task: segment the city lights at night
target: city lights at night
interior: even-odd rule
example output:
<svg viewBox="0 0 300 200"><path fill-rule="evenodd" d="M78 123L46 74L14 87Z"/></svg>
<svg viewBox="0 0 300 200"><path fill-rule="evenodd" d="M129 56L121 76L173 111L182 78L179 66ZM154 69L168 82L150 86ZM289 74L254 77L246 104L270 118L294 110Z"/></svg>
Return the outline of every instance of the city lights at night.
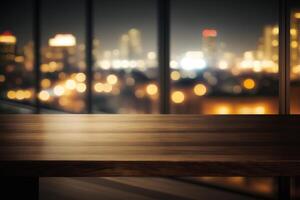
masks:
<svg viewBox="0 0 300 200"><path fill-rule="evenodd" d="M49 41L49 46L54 47L66 47L75 46L76 44L76 38L71 34L58 34L53 37L55 38L50 38Z"/></svg>
<svg viewBox="0 0 300 200"><path fill-rule="evenodd" d="M189 25L195 32L192 40L184 37L179 40L177 34L171 35L177 40L171 40L170 71L170 90L179 92L170 95L171 113L214 114L222 113L235 114L267 113L272 114L278 113L277 107L279 60L278 50L279 46L279 28L275 20L265 20L267 21L256 30L257 35L250 38L255 44L246 46L246 37L241 37L239 42L232 43L226 32L226 28L203 23ZM82 35L74 31L54 31L42 39L40 72L42 76L40 82L41 91L36 93L33 86L34 80L32 76L34 69L34 52L32 40L24 43L24 39L12 30L5 28L0 35L1 64L0 81L1 92L2 98L22 102L34 102L37 95L44 106L72 112L84 112L88 86L86 73L85 46ZM108 36L106 28L98 31L97 23L95 30L95 38L93 38L93 77L92 84L94 112L99 113L158 113L160 91L158 79L160 68L158 60L159 56L155 46L148 43L154 39L149 36L149 29L137 23ZM300 19L296 11L291 17L291 81L296 84L300 77L299 29ZM229 109L234 105L244 107L244 101L252 102L243 109ZM174 14L174 28L177 28L176 8ZM114 27L106 21L100 21L108 27ZM240 34L241 30L232 29L232 33ZM181 40L186 41L184 45L177 46ZM261 104L261 109L256 109L256 104ZM235 50L237 45L240 45L239 51ZM300 106L295 106L295 110L300 109ZM109 38L109 43L104 38ZM108 7L113 6L108 3Z"/></svg>
<svg viewBox="0 0 300 200"><path fill-rule="evenodd" d="M278 27L268 25L263 29L262 44L258 46L257 50L246 51L239 57L236 55L228 55L231 53L224 51L216 54L214 50L219 44L218 37L221 35L214 29L206 29L202 31L202 47L197 51L188 51L178 57L179 59L170 61L171 74L170 75L171 81L175 83L174 87L178 87L183 90L179 93L175 93L171 98L175 105L190 101L198 101L191 96L205 97L206 99L199 102L205 101L210 102L211 96L217 95L219 91L225 96L237 96L251 91L252 96L262 88L261 82L258 76L265 76L273 82L272 84L276 83L278 68ZM128 87L133 90L134 101L141 101L142 94L141 90L149 95L149 99L155 104L159 103L157 98L150 98L158 93L158 87L154 84L150 83L146 86L147 81L151 81L157 65L157 56L154 51L144 52L145 58L140 57L143 55L142 47L143 41L142 33L138 28L128 30L128 36L125 43L124 35L121 35L120 49L108 50L104 50L102 56L95 55L95 74L96 82L94 86L95 96L107 94L116 94ZM72 109L73 106L71 98L75 101L83 102L83 96L86 90L86 75L82 70L81 63L84 63L84 55L81 49L82 44L77 44L77 40L73 34L63 34L57 33L54 38L49 38L49 46L44 48L44 52L42 55L43 62L40 69L45 75L41 82L41 87L48 90L39 92L39 98L45 102L60 105L64 105L65 110ZM29 101L35 99L31 88L24 88L25 93L21 95L20 88L10 88L11 90L6 93L7 98L19 101ZM17 46L17 38L9 32L4 32L0 38L0 43L13 49ZM14 50L11 54L7 54L7 62L13 56L12 62L21 65L27 63L27 58L22 55L16 55ZM221 106L217 103L215 106L217 111L212 113L226 113L247 114L244 109L233 111L227 108ZM141 78L135 77L131 77L131 71L136 71L138 75L148 77L146 82L136 83L132 86L127 83L129 78L133 80ZM218 80L223 75L231 75L236 84L227 86L225 81L221 86L219 83L222 79ZM291 71L294 79L300 76L299 69L299 62L293 61L294 66ZM298 48L298 41L294 39L290 44L292 49ZM5 66L13 75L15 68L12 64ZM298 29L295 27L291 29L291 35L294 36L298 34ZM1 81L5 86L6 74L1 74ZM69 100L62 104L60 98L68 98ZM198 80L202 80L204 83L198 84ZM185 84L188 80L191 84L191 86ZM274 114L277 110L270 111ZM264 112L255 112L250 113L266 113ZM243 78L250 75L251 78ZM201 34L198 39L201 41ZM271 40L265 37L271 37ZM132 39L132 45L129 44Z"/></svg>
<svg viewBox="0 0 300 200"><path fill-rule="evenodd" d="M37 114L46 118L33 123L33 130L29 131L27 126L16 125L18 131L24 128L30 134L17 138L17 148L12 149L18 153L25 144L40 145L37 150L29 148L29 152L46 154L53 151L65 149L69 157L73 154L72 147L78 152L78 160L85 156L87 144L92 149L87 158L98 159L102 159L96 152L115 165L115 160L105 153L117 149L132 163L140 159L144 162L149 161L152 154L161 153L153 165L165 163L176 166L176 170L185 170L177 160L183 159L188 165L198 159L196 164L208 166L205 155L220 152L216 157L217 162L223 164L223 160L231 162L230 155L234 161L239 162L241 158L245 160L237 165L236 172L215 165L233 177L209 177L181 178L172 180L164 179L177 184L196 188L195 183L202 183L201 187L212 186L211 191L224 187L230 195L237 195L235 200L246 194L250 198L275 199L281 182L274 178L260 177L265 171L252 169L252 163L241 156L245 152L251 152L251 157L261 156L256 149L261 148L269 164L268 156L272 155L271 143L279 146L279 140L270 134L282 130L275 130L271 123L269 132L266 123L276 119L290 120L288 115L300 114L300 3L269 0L112 0L33 0L23 1L11 0L1 4L0 23L0 112L12 114ZM57 126L52 129L59 132L68 127L73 137L68 140L65 133L53 137L49 131L32 141L27 138L40 130L49 130L53 124L47 114L66 114L67 118L74 127ZM153 183L145 185L136 180L129 183L134 191L137 186L143 188L132 196L140 197L146 188L155 186L158 198L173 199L173 195L167 191L162 192L160 186ZM189 196L190 190L175 190L178 199L197 199ZM257 171L259 177L243 177L238 167L245 164L251 176ZM154 199L155 195L147 191L145 199ZM71 144L78 140L81 146L76 150ZM4 143L17 134L12 134L3 139ZM280 169L275 168L269 173L281 173ZM156 173L153 167L146 167L151 173ZM135 150L139 156L129 157ZM48 142L41 142L46 136L50 138ZM61 139L66 140L68 145L63 146ZM132 175L133 171L127 170L124 174ZM92 136L81 134L81 132L90 132ZM52 161L51 153L47 159L47 163ZM94 174L108 171L98 169ZM287 136L283 141L294 139ZM109 177L104 179L107 183L111 181ZM223 137L218 142L217 134ZM188 167L185 176L190 175ZM237 120L230 125L229 120ZM278 122L278 127L285 125ZM245 132L241 137L238 132ZM190 156L185 161L185 154ZM117 184L124 184L121 179ZM80 117L74 121L73 116ZM92 173L88 169L83 172ZM125 136L130 133L132 138ZM263 144L267 144L265 150Z"/></svg>

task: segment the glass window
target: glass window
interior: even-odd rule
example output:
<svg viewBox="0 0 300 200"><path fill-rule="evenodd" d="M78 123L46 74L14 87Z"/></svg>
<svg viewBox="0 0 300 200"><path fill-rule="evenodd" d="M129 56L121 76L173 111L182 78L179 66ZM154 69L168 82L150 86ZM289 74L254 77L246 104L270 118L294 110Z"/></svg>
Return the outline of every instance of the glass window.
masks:
<svg viewBox="0 0 300 200"><path fill-rule="evenodd" d="M95 113L159 113L159 97L157 55L157 6L155 0L104 0L94 2L94 9L95 13L94 18L95 34L93 54L94 58L94 66L93 70L94 74L93 89L93 108Z"/></svg>
<svg viewBox="0 0 300 200"><path fill-rule="evenodd" d="M34 101L34 61L32 33L32 19L33 13L32 5L33 5L31 0L25 1L10 0L1 5L0 20L0 98L6 100L30 103ZM22 16L22 20L20 20L20 16Z"/></svg>
<svg viewBox="0 0 300 200"><path fill-rule="evenodd" d="M231 0L220 1L216 0L203 1L191 0L172 0L171 17L171 60L170 64L171 72L171 113L198 114L273 114L278 113L278 13L278 3L271 0L253 0L249 1Z"/></svg>
<svg viewBox="0 0 300 200"><path fill-rule="evenodd" d="M39 98L44 108L51 108L76 113L84 112L85 110L86 77L85 70L86 66L85 59L85 10L85 0L42 0L42 9L41 24L42 36L41 59L41 64L40 68L42 75L40 83L41 87Z"/></svg>
<svg viewBox="0 0 300 200"><path fill-rule="evenodd" d="M171 0L171 56L170 66L171 90L171 113L179 114L278 114L278 89L279 85L278 78L278 36L279 32L278 23L278 3L271 0L254 0L250 1L230 0L211 0L207 1L187 0ZM275 181L271 178L258 178L236 177L219 178L213 177L203 177L194 179L196 180L219 185L269 197L275 194Z"/></svg>
<svg viewBox="0 0 300 200"><path fill-rule="evenodd" d="M298 8L294 9L291 13L291 19L290 40L290 64L291 68L290 73L291 86L290 97L291 113L294 114L300 114L300 100L299 96L300 92L300 46L298 45L300 41L300 35L299 37L300 27L300 5Z"/></svg>

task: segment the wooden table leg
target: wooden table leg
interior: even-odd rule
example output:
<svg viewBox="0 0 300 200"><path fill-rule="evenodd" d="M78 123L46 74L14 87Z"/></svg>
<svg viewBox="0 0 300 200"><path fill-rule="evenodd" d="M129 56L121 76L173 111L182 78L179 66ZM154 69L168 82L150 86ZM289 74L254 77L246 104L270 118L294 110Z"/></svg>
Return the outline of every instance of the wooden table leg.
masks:
<svg viewBox="0 0 300 200"><path fill-rule="evenodd" d="M1 177L1 187L0 192L1 190L1 196L7 196L7 199L23 199L38 200L39 198L39 178L37 177Z"/></svg>
<svg viewBox="0 0 300 200"><path fill-rule="evenodd" d="M282 176L280 177L278 177L278 200L291 200L291 179L290 177Z"/></svg>

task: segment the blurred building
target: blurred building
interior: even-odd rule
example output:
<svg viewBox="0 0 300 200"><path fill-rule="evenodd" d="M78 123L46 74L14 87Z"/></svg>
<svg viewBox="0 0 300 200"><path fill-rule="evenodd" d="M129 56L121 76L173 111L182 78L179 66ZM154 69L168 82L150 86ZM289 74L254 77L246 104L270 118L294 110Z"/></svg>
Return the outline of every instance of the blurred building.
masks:
<svg viewBox="0 0 300 200"><path fill-rule="evenodd" d="M24 47L23 49L24 53L24 66L25 70L29 71L33 71L34 67L34 46L33 42L28 42Z"/></svg>
<svg viewBox="0 0 300 200"><path fill-rule="evenodd" d="M279 30L278 26L273 26L269 25L264 27L263 34L259 41L258 45L257 52L256 56L258 60L270 60L276 63L278 63L278 51L279 43L278 38Z"/></svg>
<svg viewBox="0 0 300 200"><path fill-rule="evenodd" d="M130 45L130 52L129 57L132 59L137 59L141 58L143 52L142 43L141 34L140 30L136 29L132 28L134 29L130 29L128 33Z"/></svg>
<svg viewBox="0 0 300 200"><path fill-rule="evenodd" d="M120 54L122 59L141 59L141 58L143 51L142 42L142 38L140 30L133 28L128 31L128 33L123 34L120 39L119 50L120 48Z"/></svg>
<svg viewBox="0 0 300 200"><path fill-rule="evenodd" d="M300 76L300 50L299 45L300 39L299 35L300 27L300 10L292 12L291 17L291 28L290 33L291 39L290 48L290 55L291 73L291 79L294 80L299 78Z"/></svg>
<svg viewBox="0 0 300 200"><path fill-rule="evenodd" d="M121 58L124 59L128 59L129 53L129 38L128 34L123 34L120 39L119 49L120 49Z"/></svg>
<svg viewBox="0 0 300 200"><path fill-rule="evenodd" d="M16 38L11 32L7 31L0 35L0 61L1 65L6 65L11 63L15 61L14 60L16 55L16 44L17 40Z"/></svg>
<svg viewBox="0 0 300 200"><path fill-rule="evenodd" d="M218 55L217 36L217 31L214 29L204 29L202 33L202 50L204 54L205 59L208 67L216 67L217 65Z"/></svg>
<svg viewBox="0 0 300 200"><path fill-rule="evenodd" d="M78 45L75 37L71 34L58 34L49 39L48 46L42 49L42 62L41 71L45 73L50 72L54 72L63 71L67 73L75 72L84 70L85 66L85 62L84 61L85 55L84 51L85 49L84 45Z"/></svg>

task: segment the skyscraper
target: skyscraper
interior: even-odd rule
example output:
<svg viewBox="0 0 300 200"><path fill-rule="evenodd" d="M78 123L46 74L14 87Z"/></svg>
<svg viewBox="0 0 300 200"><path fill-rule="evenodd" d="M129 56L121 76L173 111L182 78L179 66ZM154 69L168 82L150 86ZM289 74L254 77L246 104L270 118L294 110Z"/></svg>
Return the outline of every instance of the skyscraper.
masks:
<svg viewBox="0 0 300 200"><path fill-rule="evenodd" d="M141 33L138 29L132 28L134 29L130 29L128 33L130 45L130 53L129 57L132 59L137 59L141 56L143 51L141 39Z"/></svg>
<svg viewBox="0 0 300 200"><path fill-rule="evenodd" d="M0 63L5 65L14 62L14 61L16 54L16 44L17 40L16 38L11 32L7 31L0 35Z"/></svg>
<svg viewBox="0 0 300 200"><path fill-rule="evenodd" d="M216 67L218 58L217 57L218 54L217 49L217 31L214 29L204 29L202 33L202 50L204 54L204 58L206 62L208 67Z"/></svg>
<svg viewBox="0 0 300 200"><path fill-rule="evenodd" d="M68 72L75 71L71 68L78 68L78 64L83 57L83 56L78 55L80 45L77 46L76 38L73 35L69 34L58 34L51 38L50 38L48 43L48 47L44 48L43 51L43 58L42 62L45 63L51 63L50 67L52 72L54 71L65 70L63 71ZM84 51L84 49L82 49L82 54ZM42 67L42 72L43 70L43 65Z"/></svg>
<svg viewBox="0 0 300 200"><path fill-rule="evenodd" d="M121 35L119 46L120 51L120 55L122 59L131 59L129 60L136 59L140 59L142 55L143 51L141 35L141 33L138 29L132 28L126 33Z"/></svg>
<svg viewBox="0 0 300 200"><path fill-rule="evenodd" d="M266 26L263 31L263 35L259 42L257 54L258 59L263 60L268 60L278 63L278 51L279 43L278 39L279 30L278 26L274 26L268 25L270 26Z"/></svg>
<svg viewBox="0 0 300 200"><path fill-rule="evenodd" d="M119 45L121 58L124 59L128 59L129 53L129 38L128 34L123 34L120 39L120 43Z"/></svg>

